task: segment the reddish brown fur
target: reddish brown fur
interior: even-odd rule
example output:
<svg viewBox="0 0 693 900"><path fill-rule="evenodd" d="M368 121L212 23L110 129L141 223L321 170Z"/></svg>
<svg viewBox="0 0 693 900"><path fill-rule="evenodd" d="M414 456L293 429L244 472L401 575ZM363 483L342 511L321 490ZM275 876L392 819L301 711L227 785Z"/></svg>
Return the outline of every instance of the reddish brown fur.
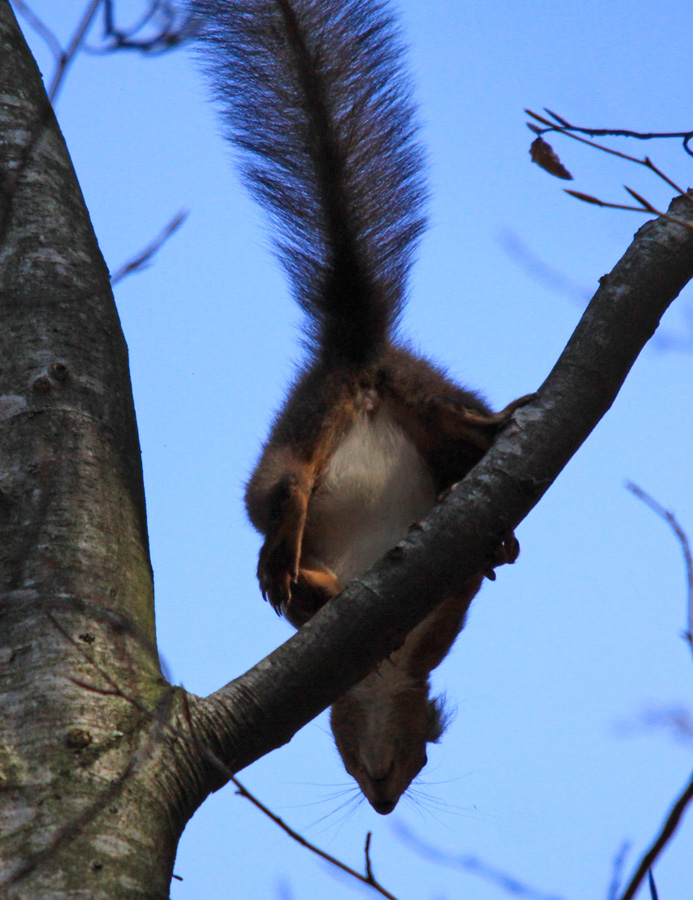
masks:
<svg viewBox="0 0 693 900"><path fill-rule="evenodd" d="M518 406L517 400L499 414L492 414L476 395L460 389L428 362L392 345L370 366L357 370L324 372L318 363L303 376L286 401L248 486L246 500L252 521L266 535L257 570L264 596L298 628L344 586L322 561L310 535L311 500L322 487L322 475L330 458L345 440L358 417L372 422L384 408L418 453L438 493L463 477L491 445L494 436ZM447 654L463 625L465 613L484 576L480 572L455 596L448 598L408 635L403 645L365 679L332 706L331 723L335 741L346 768L376 811L389 814L426 761L426 743L438 739L443 729L439 702L430 698L429 674ZM518 547L513 535L508 535L489 567L516 559Z"/></svg>
<svg viewBox="0 0 693 900"><path fill-rule="evenodd" d="M270 215L276 250L306 317L304 333L310 362L290 392L247 487L246 504L252 523L265 536L257 568L262 594L297 627L403 537L412 522L428 514L439 494L464 476L479 461L516 405L495 416L476 394L458 387L435 366L395 343L396 323L404 305L408 272L425 219L426 190L423 161L398 29L385 2L362 0L190 0L203 28L208 71L249 187ZM334 738L348 768L378 812L389 812L424 762L426 742L438 738L442 727L439 706L429 698L428 674L445 656L462 626L465 611L481 580L481 573L439 607L407 637L402 647L332 707ZM493 564L514 559L518 546L510 535Z"/></svg>

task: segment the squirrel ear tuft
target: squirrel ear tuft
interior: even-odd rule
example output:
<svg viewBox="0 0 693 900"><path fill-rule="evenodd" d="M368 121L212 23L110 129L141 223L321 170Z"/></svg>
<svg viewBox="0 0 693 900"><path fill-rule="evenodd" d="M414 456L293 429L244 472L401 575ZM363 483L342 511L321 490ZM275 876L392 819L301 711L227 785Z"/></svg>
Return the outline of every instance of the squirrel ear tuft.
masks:
<svg viewBox="0 0 693 900"><path fill-rule="evenodd" d="M453 719L455 712L446 705L446 698L444 694L439 696L432 698L427 701L427 709L428 721L426 741L429 742L437 743L440 739Z"/></svg>

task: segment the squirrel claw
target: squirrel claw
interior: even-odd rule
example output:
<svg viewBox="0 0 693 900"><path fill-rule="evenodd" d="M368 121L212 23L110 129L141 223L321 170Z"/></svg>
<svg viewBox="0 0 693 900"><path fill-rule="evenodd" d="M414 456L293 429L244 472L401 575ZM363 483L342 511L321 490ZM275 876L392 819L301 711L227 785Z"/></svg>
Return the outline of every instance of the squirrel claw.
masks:
<svg viewBox="0 0 693 900"><path fill-rule="evenodd" d="M262 596L278 614L282 614L291 599L292 593L292 585L296 585L298 578L298 549L296 541L292 539L294 535L287 535L286 530L278 529L268 536L260 552L257 569L257 576Z"/></svg>
<svg viewBox="0 0 693 900"><path fill-rule="evenodd" d="M291 600L291 585L295 581L289 573L270 566L267 559L261 555L257 573L260 590L264 600L270 603L277 614L281 614L285 606Z"/></svg>

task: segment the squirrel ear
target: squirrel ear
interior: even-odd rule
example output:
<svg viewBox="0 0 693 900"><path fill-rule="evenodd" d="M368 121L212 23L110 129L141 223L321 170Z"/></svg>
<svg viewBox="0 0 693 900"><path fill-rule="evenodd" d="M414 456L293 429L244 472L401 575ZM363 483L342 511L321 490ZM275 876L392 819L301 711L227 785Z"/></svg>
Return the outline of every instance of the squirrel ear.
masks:
<svg viewBox="0 0 693 900"><path fill-rule="evenodd" d="M454 717L454 711L449 709L446 705L446 699L444 694L439 696L432 698L427 701L427 718L428 716L426 741L436 743L438 742Z"/></svg>

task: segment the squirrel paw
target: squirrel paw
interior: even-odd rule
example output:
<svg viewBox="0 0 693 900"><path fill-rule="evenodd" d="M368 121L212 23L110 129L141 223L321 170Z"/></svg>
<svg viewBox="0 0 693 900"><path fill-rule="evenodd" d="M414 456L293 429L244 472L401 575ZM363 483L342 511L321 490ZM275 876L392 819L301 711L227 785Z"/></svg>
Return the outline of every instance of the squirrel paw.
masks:
<svg viewBox="0 0 693 900"><path fill-rule="evenodd" d="M264 599L268 601L277 614L281 614L284 607L290 602L292 586L297 580L298 572L296 559L285 540L271 542L266 541L260 552L257 570L257 575L261 592Z"/></svg>
<svg viewBox="0 0 693 900"><path fill-rule="evenodd" d="M496 579L495 568L505 564L513 564L519 556L520 546L512 530L508 530L503 536L500 543L496 549L493 559L487 568L483 570L483 575L487 578L492 581Z"/></svg>
<svg viewBox="0 0 693 900"><path fill-rule="evenodd" d="M499 425L505 424L517 410L533 401L537 396L537 392L524 395L516 399L510 403L502 410L493 417Z"/></svg>
<svg viewBox="0 0 693 900"><path fill-rule="evenodd" d="M265 541L259 556L257 574L263 598L268 601L279 615L291 598L292 586L298 580L299 564L309 494L301 485L301 479L296 473L288 472L276 482L266 502L270 512L269 521L265 535Z"/></svg>
<svg viewBox="0 0 693 900"><path fill-rule="evenodd" d="M503 409L497 413L485 414L476 412L470 409L465 410L466 419L470 425L476 425L481 428L491 429L492 431L501 429L511 418L516 411L534 400L538 394L532 393L521 396L510 403Z"/></svg>

